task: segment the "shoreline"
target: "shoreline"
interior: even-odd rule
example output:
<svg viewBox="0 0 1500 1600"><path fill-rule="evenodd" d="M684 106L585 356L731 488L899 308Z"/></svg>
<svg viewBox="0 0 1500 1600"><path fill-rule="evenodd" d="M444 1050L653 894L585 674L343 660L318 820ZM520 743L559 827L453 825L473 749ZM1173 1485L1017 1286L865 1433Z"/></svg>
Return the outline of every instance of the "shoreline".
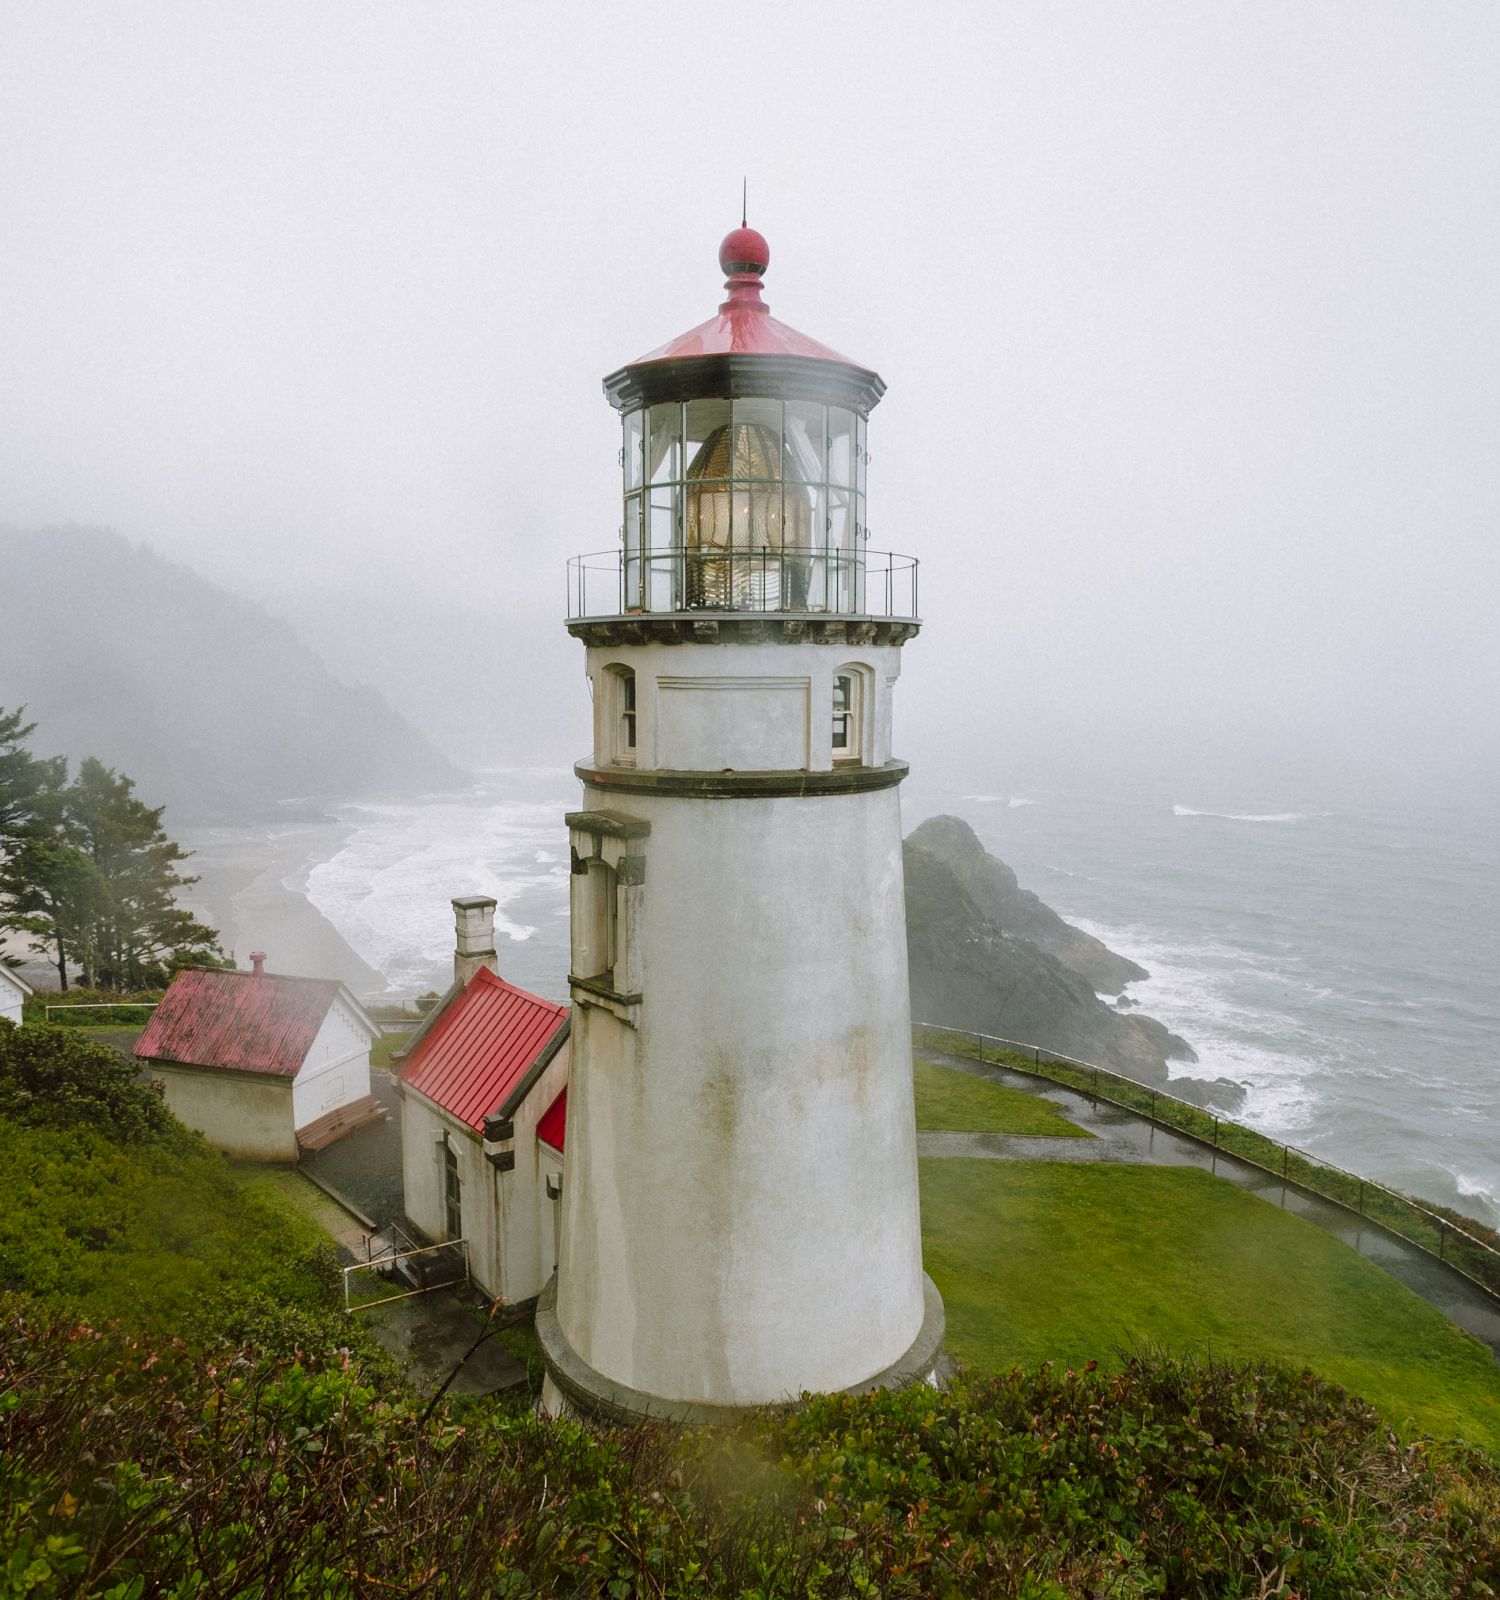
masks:
<svg viewBox="0 0 1500 1600"><path fill-rule="evenodd" d="M183 902L219 929L225 953L233 955L238 966L247 966L250 950L265 950L268 970L289 975L340 979L361 1000L390 999L392 989L383 975L361 957L308 899L300 886L313 866L338 854L354 828L329 814L319 819L257 829L207 826L200 830L184 830L180 842L193 853L188 869L201 880L182 894Z"/></svg>

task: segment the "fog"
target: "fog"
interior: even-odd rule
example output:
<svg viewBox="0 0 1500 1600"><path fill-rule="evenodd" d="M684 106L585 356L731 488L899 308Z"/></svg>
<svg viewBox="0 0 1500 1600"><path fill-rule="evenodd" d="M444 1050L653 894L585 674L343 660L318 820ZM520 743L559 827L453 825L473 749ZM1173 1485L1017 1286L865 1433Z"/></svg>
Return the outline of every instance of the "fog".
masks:
<svg viewBox="0 0 1500 1600"><path fill-rule="evenodd" d="M930 769L1082 785L1122 774L1282 787L1493 776L1496 742L1500 375L1500 14L1491 3L846 5L92 5L11 0L0 19L0 523L111 526L290 618L343 679L371 681L460 761L556 762L581 752L587 713L581 649L561 628L566 557L616 541L618 425L599 378L709 315L722 297L715 253L748 181L749 219L772 244L765 296L776 316L882 373L890 391L871 419L870 544L921 558L924 635L905 653L899 747Z"/></svg>

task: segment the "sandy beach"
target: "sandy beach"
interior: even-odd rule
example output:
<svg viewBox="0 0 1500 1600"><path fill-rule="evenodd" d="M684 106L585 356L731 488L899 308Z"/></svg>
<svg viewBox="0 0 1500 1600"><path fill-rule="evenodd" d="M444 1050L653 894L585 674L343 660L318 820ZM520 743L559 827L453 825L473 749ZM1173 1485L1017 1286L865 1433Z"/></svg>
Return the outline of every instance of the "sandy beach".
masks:
<svg viewBox="0 0 1500 1600"><path fill-rule="evenodd" d="M180 842L194 853L185 870L201 880L183 894L182 901L220 930L223 948L247 967L251 950L265 950L269 971L296 975L339 978L360 998L384 997L388 987L383 977L357 954L302 893L311 866L336 854L350 830L332 817L258 828L211 827L184 831Z"/></svg>

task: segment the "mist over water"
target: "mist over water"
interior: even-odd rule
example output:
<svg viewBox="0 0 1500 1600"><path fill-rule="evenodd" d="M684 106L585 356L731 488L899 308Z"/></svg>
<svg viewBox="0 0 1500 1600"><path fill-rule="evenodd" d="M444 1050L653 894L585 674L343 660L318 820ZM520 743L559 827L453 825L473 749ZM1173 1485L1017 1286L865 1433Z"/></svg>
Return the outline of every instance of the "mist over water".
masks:
<svg viewBox="0 0 1500 1600"><path fill-rule="evenodd" d="M929 810L958 809L1022 880L1063 915L1146 967L1153 976L1129 991L1140 1007L1186 1037L1201 1057L1193 1073L1228 1076L1251 1085L1244 1121L1319 1156L1494 1221L1500 1219L1500 1083L1495 1046L1500 1024L1493 974L1500 971L1500 853L1490 804L1461 797L1351 801L1312 793L1191 795L1142 787L1110 793L1035 790L963 801L914 782L908 821Z"/></svg>
<svg viewBox="0 0 1500 1600"><path fill-rule="evenodd" d="M1493 1050L1500 1024L1492 977L1500 968L1500 938L1491 912L1500 890L1500 853L1485 805L1458 800L1321 802L1317 795L1191 794L1184 799L1142 788L1111 792L973 785L954 793L915 774L903 792L905 829L937 811L960 814L1045 902L1151 972L1129 995L1198 1050L1194 1075L1227 1076L1250 1085L1244 1121L1325 1159L1491 1221L1500 1221L1500 1079ZM334 855L290 880L397 992L445 988L451 971L451 895L484 892L498 899L497 938L502 975L547 997L565 1001L568 953L566 836L561 817L579 801L567 768L487 771L473 789L410 803L350 805L338 813L348 835Z"/></svg>

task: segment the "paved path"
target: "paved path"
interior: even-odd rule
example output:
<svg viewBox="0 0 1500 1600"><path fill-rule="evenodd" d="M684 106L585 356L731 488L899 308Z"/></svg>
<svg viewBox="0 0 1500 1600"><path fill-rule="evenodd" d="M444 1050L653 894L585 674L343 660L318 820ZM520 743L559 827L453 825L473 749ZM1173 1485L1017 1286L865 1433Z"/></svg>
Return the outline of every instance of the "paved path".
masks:
<svg viewBox="0 0 1500 1600"><path fill-rule="evenodd" d="M1055 1105L1070 1121L1095 1136L1092 1140L1043 1136L918 1132L918 1155L923 1157L1076 1162L1106 1162L1195 1167L1211 1172L1319 1226L1370 1259L1484 1343L1500 1364L1500 1304L1461 1275L1420 1249L1331 1202L1305 1192L1254 1165L1158 1126L1144 1116L1014 1070L935 1050L921 1050L922 1057L991 1081L1029 1092Z"/></svg>

